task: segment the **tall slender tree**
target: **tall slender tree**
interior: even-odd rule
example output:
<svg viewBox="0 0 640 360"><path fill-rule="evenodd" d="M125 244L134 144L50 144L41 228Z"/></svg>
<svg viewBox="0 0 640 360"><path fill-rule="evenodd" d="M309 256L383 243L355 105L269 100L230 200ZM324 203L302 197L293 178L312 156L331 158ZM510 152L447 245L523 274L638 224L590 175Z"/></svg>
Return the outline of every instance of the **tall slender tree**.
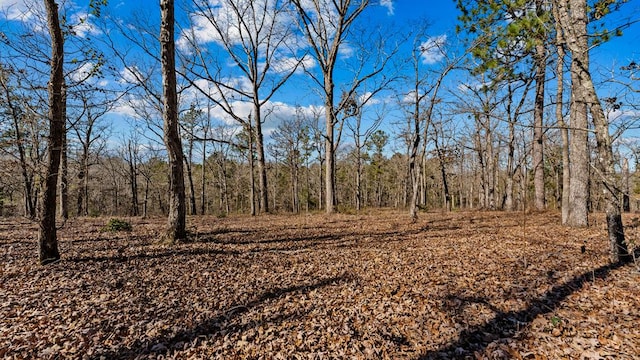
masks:
<svg viewBox="0 0 640 360"><path fill-rule="evenodd" d="M40 213L38 239L40 264L44 265L60 260L60 254L58 246L56 220L56 201L58 177L65 126L64 109L65 105L63 93L64 77L63 69L64 57L64 39L60 25L58 10L58 4L53 0L45 0L48 28L51 39L51 51L50 78L48 86L48 96L49 110L48 114L49 132L47 158Z"/></svg>
<svg viewBox="0 0 640 360"><path fill-rule="evenodd" d="M321 89L324 103L325 128L324 139L325 171L325 213L333 213L337 204L336 191L336 152L339 141L342 121L349 116L349 107L352 106L351 100L362 85L375 78L387 68L398 49L397 44L389 50L389 40L394 37L390 34L384 34L375 40L370 27L360 34L369 38L360 38L357 42L368 45L367 48L376 48L376 55L362 49L354 67L351 71L354 79L343 87L343 95L339 99L336 95L336 78L334 73L339 59L339 54L347 45L348 40L354 33L354 23L372 3L370 0L345 0L337 1L315 0L291 0L298 14L297 19L301 32L305 35L320 71L306 69L313 82ZM374 86L369 86L370 92L375 93L386 87L395 76L387 77L381 76L382 80Z"/></svg>
<svg viewBox="0 0 640 360"><path fill-rule="evenodd" d="M191 33L185 33L182 41L195 49L189 72L191 84L195 86L221 109L244 126L249 122L242 106L245 101L250 103L253 139L257 158L258 185L260 211L269 212L266 157L265 156L264 136L262 128L269 111L269 102L277 92L297 70L306 55L298 56L290 15L289 2L281 0L222 0L214 3L204 0L193 0L194 10L192 15L194 26ZM218 61L207 57L206 43L213 40L228 54L242 80L238 84L237 79L222 78L220 69L214 70L214 66L219 66ZM206 79L206 85L215 87L217 92L202 86L199 79Z"/></svg>
<svg viewBox="0 0 640 360"><path fill-rule="evenodd" d="M175 57L175 15L174 0L160 0L161 15L160 34L161 58L163 89L163 119L164 141L168 152L169 162L170 193L168 222L165 237L167 242L172 243L186 238L186 206L183 163L183 151L178 126L178 110L177 87Z"/></svg>

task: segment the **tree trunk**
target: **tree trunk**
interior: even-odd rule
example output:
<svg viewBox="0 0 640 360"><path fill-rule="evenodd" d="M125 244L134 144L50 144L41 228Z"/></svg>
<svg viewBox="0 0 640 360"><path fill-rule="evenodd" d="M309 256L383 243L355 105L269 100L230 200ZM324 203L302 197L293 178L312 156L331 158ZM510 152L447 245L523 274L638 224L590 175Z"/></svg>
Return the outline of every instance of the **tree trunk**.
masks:
<svg viewBox="0 0 640 360"><path fill-rule="evenodd" d="M418 158L418 151L421 139L420 138L420 114L419 93L416 86L414 90L415 101L414 105L412 142L411 143L409 161L409 169L411 188L411 195L409 207L409 214L411 221L415 222L418 218L417 212L418 208L419 185Z"/></svg>
<svg viewBox="0 0 640 360"><path fill-rule="evenodd" d="M513 199L514 189L514 184L516 171L514 163L515 161L515 119L511 119L509 123L509 137L507 155L507 175L505 189L505 210L510 211L515 211L515 204ZM510 86L510 94L512 92Z"/></svg>
<svg viewBox="0 0 640 360"><path fill-rule="evenodd" d="M336 181L335 174L334 128L335 122L335 117L333 103L333 83L329 80L325 78L326 83L325 88L325 92L327 97L325 105L326 119L325 125L326 129L325 140L325 211L327 214L331 214L335 212L336 199L335 190Z"/></svg>
<svg viewBox="0 0 640 360"><path fill-rule="evenodd" d="M61 156L60 183L60 217L65 220L69 218L68 194L69 190L68 171L68 143L66 127L66 107L64 105L62 117L65 122L65 128L62 134L62 147L60 155ZM66 87L63 83L62 90L63 101L66 105Z"/></svg>
<svg viewBox="0 0 640 360"><path fill-rule="evenodd" d="M536 210L541 211L545 209L545 187L544 164L543 127L544 101L546 66L546 49L543 43L541 42L535 46L535 80L536 84L535 91L534 118L532 154L533 169L534 175L534 191L535 195L534 200ZM536 3L541 3L541 1L537 0ZM541 4L537 5L542 8Z"/></svg>
<svg viewBox="0 0 640 360"><path fill-rule="evenodd" d="M136 152L133 148L130 141L128 145L129 161L129 173L132 202L131 205L132 205L131 214L133 216L139 216L138 198L137 169L137 165Z"/></svg>
<svg viewBox="0 0 640 360"><path fill-rule="evenodd" d="M207 141L203 141L203 151L202 160L201 167L202 165L201 182L201 214L204 215L206 214L206 145ZM208 125L205 129L204 137L207 138Z"/></svg>
<svg viewBox="0 0 640 360"><path fill-rule="evenodd" d="M536 84L535 89L534 112L533 140L532 149L532 163L534 179L534 205L536 210L541 211L545 209L545 187L544 164L543 128L545 81L546 73L546 50L544 37L546 34L538 34L536 40L535 51L533 56L535 71L534 79ZM545 12L544 5L544 0L535 0L535 8L538 17L543 17Z"/></svg>
<svg viewBox="0 0 640 360"><path fill-rule="evenodd" d="M142 214L143 218L147 218L148 214L149 193L150 191L149 186L150 188L150 181L149 177L145 177L144 193L143 202L143 210Z"/></svg>
<svg viewBox="0 0 640 360"><path fill-rule="evenodd" d="M567 225L574 226L588 226L589 173L590 159L588 149L588 119L587 106L583 94L585 73L586 68L580 65L580 61L585 57L579 53L587 49L586 29L582 29L582 35L576 32L581 30L575 26L575 21L579 21L586 27L586 5L583 0L556 0L557 14L556 23L560 25L558 31L562 32L567 45L572 54L571 71L572 91L570 109L570 166L571 182L569 190L569 200ZM577 17L572 19L571 15Z"/></svg>
<svg viewBox="0 0 640 360"><path fill-rule="evenodd" d="M185 160L185 164L187 173L187 178L189 185L189 193L190 211L191 215L197 215L196 197L195 192L195 187L193 179L192 167L193 163L193 139L189 140L188 156Z"/></svg>
<svg viewBox="0 0 640 360"><path fill-rule="evenodd" d="M438 157L439 167L441 175L443 188L444 206L445 210L449 212L452 210L451 197L447 180L445 158L443 150L439 146L439 144L437 139L438 135L436 131L434 138L434 143L436 152Z"/></svg>
<svg viewBox="0 0 640 360"><path fill-rule="evenodd" d="M556 120L560 129L562 141L562 191L561 210L562 224L567 224L569 219L570 205L570 189L571 185L569 147L569 131L566 123L564 120L563 108L564 78L565 45L562 31L556 31L556 42L557 58L556 71L557 85L556 106L555 110ZM554 17L559 18L558 13L558 7L553 7Z"/></svg>
<svg viewBox="0 0 640 360"><path fill-rule="evenodd" d="M629 163L627 158L622 158L622 177L623 175L622 182L622 197L623 199L622 204L622 208L624 212L631 212L630 205L630 177L631 177L629 169Z"/></svg>
<svg viewBox="0 0 640 360"><path fill-rule="evenodd" d="M264 148L264 142L262 130L262 123L260 107L259 105L254 105L255 123L255 134L258 176L258 181L260 201L260 210L265 213L269 213L269 207L267 175L266 162ZM254 95L257 97L257 89L254 89ZM260 101L256 97L255 101Z"/></svg>
<svg viewBox="0 0 640 360"><path fill-rule="evenodd" d="M170 193L169 212L166 233L166 241L170 243L186 238L186 211L183 160L183 155L180 135L178 129L178 116L177 85L175 63L175 25L174 0L160 0L161 16L160 38L163 87L163 107L164 141L168 151L170 174Z"/></svg>
<svg viewBox="0 0 640 360"><path fill-rule="evenodd" d="M48 102L49 108L48 115L49 129L48 158L42 195L38 237L39 253L39 261L42 266L60 260L60 255L58 247L56 221L56 199L59 167L61 158L61 151L63 144L63 134L65 130L64 107L65 107L63 91L64 77L63 69L64 59L64 38L60 26L58 15L58 6L54 0L45 0L49 32L52 46L50 78L48 86Z"/></svg>
<svg viewBox="0 0 640 360"><path fill-rule="evenodd" d="M598 155L598 168L600 172L602 187L605 203L605 209L608 228L608 236L610 244L610 256L612 262L626 261L630 260L628 247L625 241L624 229L622 221L620 201L619 201L615 168L615 162L612 147L612 140L609 131L609 124L602 108L589 72L586 71L587 76L585 80L585 97L589 106L594 124ZM581 64L588 67L589 62L588 58L582 59ZM585 51L586 57L589 53Z"/></svg>
<svg viewBox="0 0 640 360"><path fill-rule="evenodd" d="M249 122L247 128L248 133L249 137L248 144L248 157L249 167L250 197L250 212L251 216L257 216L255 193L255 172L254 174L255 166L254 162L253 133L253 127L251 121L251 117L249 117Z"/></svg>

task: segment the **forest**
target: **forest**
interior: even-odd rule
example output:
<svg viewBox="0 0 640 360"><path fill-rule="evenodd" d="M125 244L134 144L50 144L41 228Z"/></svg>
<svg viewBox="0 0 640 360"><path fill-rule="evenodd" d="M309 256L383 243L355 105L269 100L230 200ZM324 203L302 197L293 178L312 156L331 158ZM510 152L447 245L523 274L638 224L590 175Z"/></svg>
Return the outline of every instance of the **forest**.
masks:
<svg viewBox="0 0 640 360"><path fill-rule="evenodd" d="M403 4L389 0L162 0L157 4L131 4L102 0L77 1L27 0L0 5L0 243L4 263L0 293L0 358L276 358L551 359L640 359L640 264L637 237L640 207L639 70L633 43L638 40L638 3L625 0L459 0L451 2L452 27L436 28L438 13L409 19L400 16Z"/></svg>

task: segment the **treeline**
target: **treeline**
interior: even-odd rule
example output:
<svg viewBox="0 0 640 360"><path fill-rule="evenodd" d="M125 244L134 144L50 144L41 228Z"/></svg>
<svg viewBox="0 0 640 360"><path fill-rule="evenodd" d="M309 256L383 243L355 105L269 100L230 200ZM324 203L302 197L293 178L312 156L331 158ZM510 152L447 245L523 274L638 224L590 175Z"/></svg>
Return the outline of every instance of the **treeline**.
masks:
<svg viewBox="0 0 640 360"><path fill-rule="evenodd" d="M168 163L162 149L154 149L153 144L140 144L138 138L130 138L108 148L106 143L87 154L83 152L82 143L76 140L70 143L64 197L60 196L58 210L61 216L166 216L168 211ZM496 157L492 160L479 157L484 153L473 147L473 143L465 135L459 139L442 138L420 163L418 207L422 210L486 209L491 210L528 210L534 208L533 172L523 155L518 171L513 175L513 204L508 209L505 144L499 140L495 141ZM359 155L352 144L340 149L336 169L338 211L352 213L369 208L385 208L408 209L411 195L409 164L409 153L397 151L408 146L400 137L378 130ZM185 137L185 178L188 214L225 216L231 214L251 214L252 210L260 212L257 196L256 173L248 160L248 150L230 144L199 141ZM322 165L322 144L313 144L313 128L303 126L293 133L287 133L291 128L284 122L273 135L276 141L268 146L267 170L271 211L279 213L299 213L324 211L324 171ZM24 177L16 176L24 171L17 160L5 157L0 162L3 174L0 184L0 201L3 216L31 216L30 211L36 207L42 176L34 170L41 168L36 151L38 147L29 144ZM549 209L560 209L562 193L562 164L559 145L546 150L545 172L547 205ZM622 158L618 184L625 212L638 210L637 198L640 188L635 170L630 172L627 159ZM594 181L589 192L590 211L603 211L605 205L600 184ZM5 149L18 146L5 138ZM493 167L488 178L484 163ZM38 138L25 130L24 135L30 139ZM503 134L496 130L495 139L505 138ZM550 143L560 141L551 132ZM527 147L523 145L519 151L526 152Z"/></svg>

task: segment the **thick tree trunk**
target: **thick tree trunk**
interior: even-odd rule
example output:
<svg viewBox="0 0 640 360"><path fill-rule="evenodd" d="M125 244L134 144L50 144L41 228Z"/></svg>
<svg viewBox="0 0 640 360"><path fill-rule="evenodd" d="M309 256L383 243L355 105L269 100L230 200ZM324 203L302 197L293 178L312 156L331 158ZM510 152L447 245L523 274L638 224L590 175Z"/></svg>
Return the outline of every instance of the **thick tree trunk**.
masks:
<svg viewBox="0 0 640 360"><path fill-rule="evenodd" d="M566 123L564 120L563 108L564 82L564 62L565 58L564 39L561 31L557 31L556 38L557 60L556 67L557 89L555 115L560 130L562 141L562 194L561 207L562 223L566 225L569 219L570 205L570 189L571 185L570 170L569 143L569 131ZM554 16L558 19L558 9L554 6Z"/></svg>
<svg viewBox="0 0 640 360"><path fill-rule="evenodd" d="M58 247L56 221L56 200L58 177L63 141L63 134L65 130L64 107L65 107L63 91L64 77L63 71L64 57L64 38L60 26L58 15L58 6L54 0L45 0L47 15L48 26L52 44L50 80L48 86L48 96L49 110L48 114L49 130L48 157L42 196L38 235L39 255L39 262L43 265L51 263L61 259Z"/></svg>
<svg viewBox="0 0 640 360"><path fill-rule="evenodd" d="M160 0L161 16L160 38L163 87L163 105L164 141L168 151L170 174L170 191L169 212L166 233L166 241L170 243L186 238L186 209L183 162L183 155L180 135L178 129L178 119L177 84L175 68L175 27L174 0Z"/></svg>
<svg viewBox="0 0 640 360"><path fill-rule="evenodd" d="M569 200L567 225L580 227L588 225L589 172L590 160L588 148L588 121L587 106L579 97L576 91L572 91L571 101L570 146L570 166L569 170L571 178L571 182L569 190ZM572 88L579 87L580 79L580 75L576 61L572 61Z"/></svg>
<svg viewBox="0 0 640 360"><path fill-rule="evenodd" d="M569 49L572 55L572 82L573 98L572 105L576 105L572 112L578 123L573 122L572 126L575 130L582 130L586 139L587 115L587 109L591 114L594 125L598 154L598 159L597 163L605 201L605 208L610 246L610 255L613 262L628 260L628 250L625 240L615 176L615 163L612 148L612 141L609 132L609 125L594 87L589 68L589 47L587 29L587 5L585 0L558 0L557 3L560 22ZM571 185L572 193L576 185L575 178L583 174L574 172L572 167L572 181ZM570 163L574 164L573 156L583 154L571 152L572 158ZM577 139L572 136L572 143Z"/></svg>
<svg viewBox="0 0 640 360"><path fill-rule="evenodd" d="M571 182L569 190L569 199L567 225L574 226L588 226L589 173L590 159L588 148L588 111L584 96L584 87L585 71L589 71L580 62L587 56L588 46L586 34L586 5L584 0L555 0L555 6L556 24L560 26L556 31L560 31L572 56L571 69L572 92L571 96L570 113L570 166Z"/></svg>

